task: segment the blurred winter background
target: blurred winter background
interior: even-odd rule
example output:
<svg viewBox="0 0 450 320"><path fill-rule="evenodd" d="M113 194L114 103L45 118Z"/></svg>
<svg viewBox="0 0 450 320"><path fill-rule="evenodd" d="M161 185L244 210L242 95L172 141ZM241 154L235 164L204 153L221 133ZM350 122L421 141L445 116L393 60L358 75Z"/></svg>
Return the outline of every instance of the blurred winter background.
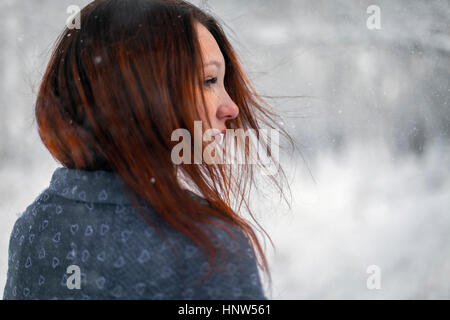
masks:
<svg viewBox="0 0 450 320"><path fill-rule="evenodd" d="M309 298L393 299L450 298L450 0L423 1L361 0L348 1L302 0L271 1L267 0L192 0L227 23L225 29L239 53L252 80L261 94L286 97L268 101L285 113L285 127L293 135L299 148L293 156L283 158L291 184L292 205L290 209L276 198L262 197L257 199L257 216L275 244L276 251L266 242L273 279L272 291L265 282L268 297L272 299L292 299ZM90 1L63 0L0 0L0 13L0 294L6 281L8 239L15 219L48 185L52 172L58 165L39 141L33 116L35 93L56 37L65 25L68 6L74 4L82 7ZM367 287L367 267L377 265L381 273L381 288L372 290ZM366 11L371 4L380 7L381 29L370 30L366 23L372 14Z"/></svg>

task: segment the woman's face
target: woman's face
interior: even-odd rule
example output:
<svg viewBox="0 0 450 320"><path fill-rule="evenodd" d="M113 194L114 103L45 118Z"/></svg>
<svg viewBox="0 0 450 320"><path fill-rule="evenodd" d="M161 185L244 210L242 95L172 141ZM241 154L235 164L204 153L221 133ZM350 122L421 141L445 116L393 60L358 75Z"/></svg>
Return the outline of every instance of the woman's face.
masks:
<svg viewBox="0 0 450 320"><path fill-rule="evenodd" d="M196 28L200 43L204 65L204 88L206 104L205 108L201 108L200 113L204 129L216 129L221 133L225 133L227 121L234 119L238 116L239 112L238 106L232 100L225 89L224 85L225 69L225 61L222 53L214 37L201 23L197 23ZM209 119L211 126L209 126L207 119Z"/></svg>

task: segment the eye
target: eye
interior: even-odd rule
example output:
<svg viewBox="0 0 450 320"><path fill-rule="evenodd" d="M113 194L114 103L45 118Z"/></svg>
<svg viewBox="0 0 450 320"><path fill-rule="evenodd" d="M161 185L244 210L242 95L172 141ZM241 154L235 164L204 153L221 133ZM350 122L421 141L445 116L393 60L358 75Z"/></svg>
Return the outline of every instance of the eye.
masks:
<svg viewBox="0 0 450 320"><path fill-rule="evenodd" d="M209 88L211 84L215 84L217 81L217 77L215 77L210 79L209 79L205 81L205 86Z"/></svg>

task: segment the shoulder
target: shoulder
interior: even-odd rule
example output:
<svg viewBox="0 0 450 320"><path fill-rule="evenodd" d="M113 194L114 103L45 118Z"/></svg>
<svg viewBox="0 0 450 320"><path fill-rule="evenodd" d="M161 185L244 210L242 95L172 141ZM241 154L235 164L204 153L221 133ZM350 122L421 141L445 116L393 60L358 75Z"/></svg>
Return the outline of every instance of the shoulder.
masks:
<svg viewBox="0 0 450 320"><path fill-rule="evenodd" d="M159 292L166 292L168 297L175 292L176 287L158 280L176 276L173 266L174 258L169 254L167 246L153 228L145 223L131 206L80 202L60 197L51 193L44 192L32 203L16 221L10 236L7 284L5 288L5 298L28 299L32 298L45 299L87 298L96 299L121 299L158 298ZM68 277L67 268L72 265L79 267L81 279L81 290L69 290L66 285Z"/></svg>
<svg viewBox="0 0 450 320"><path fill-rule="evenodd" d="M243 233L235 227L231 227L234 237L214 225L209 228L225 246L221 250L226 253L218 264L223 266L198 286L198 281L208 266L206 256L186 235L172 228L165 222L149 207L147 212L154 225L149 225L132 206L84 203L63 198L44 191L16 221L11 236L9 252L8 292L17 286L16 293L27 293L28 297L36 297L42 299L58 298L125 299L254 299L264 298L253 251ZM69 265L79 266L81 273L81 290L68 290L66 283L68 276L66 272ZM46 286L38 285L45 280Z"/></svg>
<svg viewBox="0 0 450 320"><path fill-rule="evenodd" d="M231 235L225 231L218 227L214 226L209 227L212 232L216 234L218 239L222 242L223 246L215 242L218 254L216 263L209 277L201 280L204 273L210 266L204 253L198 248L194 246L190 242L186 242L184 248L184 261L182 278L183 282L183 298L202 299L266 299L262 285L255 255L249 241L240 228L226 224L231 230Z"/></svg>

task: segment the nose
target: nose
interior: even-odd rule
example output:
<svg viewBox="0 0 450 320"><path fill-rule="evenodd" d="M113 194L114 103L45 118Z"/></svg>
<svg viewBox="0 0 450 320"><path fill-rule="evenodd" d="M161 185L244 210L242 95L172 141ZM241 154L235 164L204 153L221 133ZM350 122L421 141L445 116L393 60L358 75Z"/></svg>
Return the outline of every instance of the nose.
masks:
<svg viewBox="0 0 450 320"><path fill-rule="evenodd" d="M216 115L218 119L223 120L231 120L236 118L239 114L239 109L232 99L228 96L227 100L218 108L217 113Z"/></svg>

